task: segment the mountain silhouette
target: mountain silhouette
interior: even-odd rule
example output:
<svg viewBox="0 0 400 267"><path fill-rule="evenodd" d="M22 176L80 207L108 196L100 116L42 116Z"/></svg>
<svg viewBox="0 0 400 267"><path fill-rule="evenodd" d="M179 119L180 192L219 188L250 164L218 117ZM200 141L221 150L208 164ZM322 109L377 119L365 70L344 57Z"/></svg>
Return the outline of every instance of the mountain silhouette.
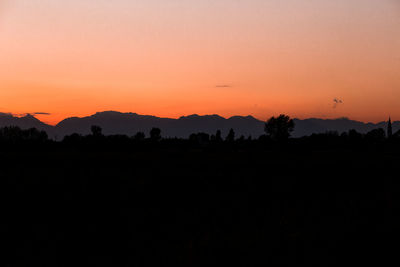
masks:
<svg viewBox="0 0 400 267"><path fill-rule="evenodd" d="M162 135L166 137L180 137L187 138L191 133L203 132L211 134L215 134L217 130L221 130L222 134L227 134L232 127L239 135L250 136L248 135L258 136L263 134L263 122L256 119L250 116L246 117L237 116L226 119L217 115L209 115L201 116L197 115L183 116L178 119L162 118L151 116L139 115L135 113L121 113L113 111L106 111L97 113L91 116L82 118L69 118L60 122L55 127L60 136L76 133L85 134L90 134L90 125L98 125L103 129L103 133L107 135L116 134L122 134L133 135L139 131L148 134L149 130L154 127L162 129Z"/></svg>
<svg viewBox="0 0 400 267"><path fill-rule="evenodd" d="M259 120L251 116L235 116L228 118L224 118L218 115L207 115L201 116L196 114L188 116L183 116L177 119L163 118L133 113L124 113L113 111L105 111L89 116L80 118L76 117L68 118L62 121L55 126L47 125L36 118L32 115L27 115L23 117L16 117L10 114L0 113L0 127L11 126L17 126L23 129L34 128L45 131L53 138L61 138L66 135L77 133L85 135L90 133L90 129L93 124L101 127L105 135L122 134L132 136L138 132L144 132L147 136L151 128L156 127L162 129L162 137L172 137L187 138L190 134L195 133L202 132L210 134L215 134L217 130L221 130L223 136L227 135L230 129L234 129L237 137L244 136L258 137L264 133L264 121ZM386 128L388 122L370 123L365 123L344 118L334 119L325 119L312 118L308 119L294 119L295 123L294 137L308 136L314 133L324 133L330 131L344 132L354 129L361 133L366 133L377 128ZM400 122L393 122L393 132L400 130Z"/></svg>
<svg viewBox="0 0 400 267"><path fill-rule="evenodd" d="M348 119L349 118L329 119L323 119L312 118L308 119L300 120L295 118L295 130L293 136L296 137L306 136L310 135L314 133L323 133L331 131L336 131L339 133L346 132L353 129L361 133L366 133L374 129L381 128L386 129L387 125L387 122L371 123L365 123ZM400 129L400 122L394 122L393 125L394 132Z"/></svg>
<svg viewBox="0 0 400 267"><path fill-rule="evenodd" d="M55 127L46 124L42 122L32 115L28 114L22 117L17 117L7 113L0 113L0 127L14 126L18 126L22 129L37 128L35 129L46 131L49 135L53 135L56 134Z"/></svg>

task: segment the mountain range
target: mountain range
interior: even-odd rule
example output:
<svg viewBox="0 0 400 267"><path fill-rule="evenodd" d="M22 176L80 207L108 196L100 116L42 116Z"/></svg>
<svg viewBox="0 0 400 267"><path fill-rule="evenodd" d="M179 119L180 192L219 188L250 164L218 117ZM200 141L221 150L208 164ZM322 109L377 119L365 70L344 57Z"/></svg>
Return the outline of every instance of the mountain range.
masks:
<svg viewBox="0 0 400 267"><path fill-rule="evenodd" d="M156 127L162 129L162 136L167 137L187 137L192 133L205 132L213 135L217 130L221 130L223 136L227 134L230 129L234 129L237 137L242 135L247 136L257 137L264 134L264 122L251 116L235 116L228 118L224 118L218 115L195 115L185 116L175 119L144 115L140 115L135 113L124 113L113 111L105 111L89 116L80 118L76 117L67 118L54 126L46 124L42 122L34 116L29 114L23 117L18 117L5 113L0 113L0 127L11 126L17 126L23 129L31 128L35 128L46 131L51 138L59 139L72 133L89 134L92 125L98 125L103 129L103 133L107 135L118 134L123 134L131 136L140 131L148 134L151 128ZM325 119L312 118L308 119L294 119L295 123L295 129L292 136L297 137L310 135L313 133L323 133L329 131L343 132L354 129L361 133L365 133L373 129L380 128L386 129L388 122L371 123L367 123L351 120L346 118L332 119ZM398 121L392 123L394 132L400 130L400 122Z"/></svg>

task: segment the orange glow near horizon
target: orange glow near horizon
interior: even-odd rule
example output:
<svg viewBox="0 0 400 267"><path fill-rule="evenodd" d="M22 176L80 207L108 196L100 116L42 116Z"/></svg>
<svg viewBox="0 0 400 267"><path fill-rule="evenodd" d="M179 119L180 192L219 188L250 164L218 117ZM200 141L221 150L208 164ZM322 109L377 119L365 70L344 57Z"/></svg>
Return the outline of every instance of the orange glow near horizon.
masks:
<svg viewBox="0 0 400 267"><path fill-rule="evenodd" d="M400 3L396 0L272 0L268 1L196 0L140 0L136 1L78 0L63 1L43 0L0 0L0 112L23 113L45 112L50 114L37 116L44 122L55 124L66 117L90 115L99 111L111 110L174 118L189 114L251 115L264 120L273 115L284 113L297 118L317 117L322 118L348 117L352 119L375 122L385 120L390 115L400 121ZM335 98L342 99L343 103L333 107Z"/></svg>

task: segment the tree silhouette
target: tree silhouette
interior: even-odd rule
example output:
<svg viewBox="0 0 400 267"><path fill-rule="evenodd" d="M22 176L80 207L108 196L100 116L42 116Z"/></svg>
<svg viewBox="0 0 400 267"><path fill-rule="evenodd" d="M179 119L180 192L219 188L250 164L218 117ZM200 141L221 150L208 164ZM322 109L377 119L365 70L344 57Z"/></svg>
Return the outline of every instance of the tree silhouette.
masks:
<svg viewBox="0 0 400 267"><path fill-rule="evenodd" d="M150 132L150 136L151 140L155 141L159 141L161 138L161 129L157 128L152 128Z"/></svg>
<svg viewBox="0 0 400 267"><path fill-rule="evenodd" d="M23 135L23 137L25 140L41 142L46 142L44 141L48 140L48 136L46 132L44 131L40 131L35 128L30 128L30 129L22 131Z"/></svg>
<svg viewBox="0 0 400 267"><path fill-rule="evenodd" d="M265 127L265 131L266 133L271 139L279 141L285 140L289 138L291 133L294 129L295 125L293 119L292 120L289 116L282 114L277 118L273 117L272 117L266 122Z"/></svg>
<svg viewBox="0 0 400 267"><path fill-rule="evenodd" d="M17 142L37 142L42 143L48 141L48 136L46 132L44 131L40 131L35 128L25 129L27 130L23 130L20 128L15 126L11 126L9 127L5 127L0 129L0 140L5 141L12 143Z"/></svg>
<svg viewBox="0 0 400 267"><path fill-rule="evenodd" d="M383 141L386 137L385 130L381 128L377 128L379 129L374 129L367 133L365 136L368 141L372 141L374 142L379 141Z"/></svg>
<svg viewBox="0 0 400 267"><path fill-rule="evenodd" d="M220 130L217 130L216 134L216 138L215 136L217 142L222 142L222 135Z"/></svg>
<svg viewBox="0 0 400 267"><path fill-rule="evenodd" d="M216 140L216 137L213 133L210 137L210 141L213 142L217 141Z"/></svg>
<svg viewBox="0 0 400 267"><path fill-rule="evenodd" d="M234 142L235 138L235 133L233 129L230 129L230 130L226 138L226 141L229 142Z"/></svg>
<svg viewBox="0 0 400 267"><path fill-rule="evenodd" d="M189 140L192 142L202 145L208 144L210 141L210 135L206 133L199 133L195 134L191 134L189 137Z"/></svg>
<svg viewBox="0 0 400 267"><path fill-rule="evenodd" d="M142 132L137 132L134 137L135 140L138 141L143 141L145 138L145 134Z"/></svg>
<svg viewBox="0 0 400 267"><path fill-rule="evenodd" d="M64 137L62 142L67 143L75 144L81 141L82 141L83 137L80 134L74 133L70 135L68 135Z"/></svg>
<svg viewBox="0 0 400 267"><path fill-rule="evenodd" d="M22 131L19 127L11 126L9 127L5 127L1 129L0 134L2 140L10 142L14 142L22 140Z"/></svg>
<svg viewBox="0 0 400 267"><path fill-rule="evenodd" d="M349 137L350 142L360 142L358 141L362 140L362 134L358 132L354 129L350 129L352 130L349 130L348 135L348 139Z"/></svg>
<svg viewBox="0 0 400 267"><path fill-rule="evenodd" d="M400 130L399 130L393 134L393 137L396 138L400 138Z"/></svg>
<svg viewBox="0 0 400 267"><path fill-rule="evenodd" d="M99 137L102 136L102 128L99 126L93 125L91 128L92 135L95 137Z"/></svg>

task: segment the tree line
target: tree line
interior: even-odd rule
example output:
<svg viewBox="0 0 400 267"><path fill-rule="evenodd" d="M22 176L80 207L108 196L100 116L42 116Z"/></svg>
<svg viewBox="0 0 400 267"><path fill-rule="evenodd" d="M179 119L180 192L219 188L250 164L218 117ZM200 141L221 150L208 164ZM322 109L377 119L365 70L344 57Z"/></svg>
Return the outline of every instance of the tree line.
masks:
<svg viewBox="0 0 400 267"><path fill-rule="evenodd" d="M340 133L336 131L329 131L325 133L313 134L309 136L298 138L291 138L291 134L295 127L294 121L287 115L282 114L276 117L272 117L265 123L264 128L265 134L255 138L251 136L237 136L234 129L230 129L227 135L223 136L221 130L217 130L215 134L210 134L202 132L192 134L187 138L163 138L161 128L152 128L147 135L143 132L138 132L131 136L123 135L104 135L101 127L96 125L91 126L91 134L87 135L83 135L76 133L66 136L60 141L61 143L74 144L96 142L121 142L150 143L156 143L174 140L200 145L217 144L228 144L252 142L286 143L290 140L323 142L340 141L346 141L356 143L364 142L365 143L378 143L387 140L400 140L400 130L393 134L391 128L391 123L389 122L387 133L383 128L374 129L365 134L360 133L353 129L346 132ZM24 130L24 129L14 126L0 128L0 142L9 144L22 143L42 143L57 142L50 139L45 131L40 131L34 128Z"/></svg>

